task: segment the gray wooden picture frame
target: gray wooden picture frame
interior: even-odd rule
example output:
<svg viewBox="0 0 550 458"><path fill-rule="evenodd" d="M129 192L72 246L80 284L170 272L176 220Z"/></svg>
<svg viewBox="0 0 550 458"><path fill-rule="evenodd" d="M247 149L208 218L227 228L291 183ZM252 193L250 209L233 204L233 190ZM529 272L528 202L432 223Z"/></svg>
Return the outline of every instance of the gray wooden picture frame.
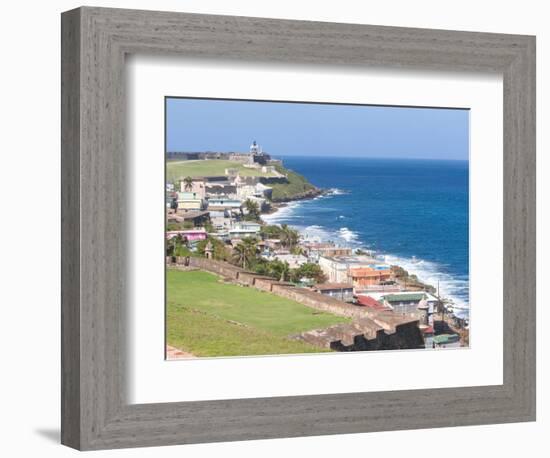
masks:
<svg viewBox="0 0 550 458"><path fill-rule="evenodd" d="M289 437L526 421L535 420L535 37L527 36L206 15L85 7L62 13L62 444L82 450ZM124 195L127 181L125 138L125 55L137 52L197 57L278 62L495 72L504 75L504 369L502 385L449 388L136 405L126 402L125 337L126 331L126 249Z"/></svg>

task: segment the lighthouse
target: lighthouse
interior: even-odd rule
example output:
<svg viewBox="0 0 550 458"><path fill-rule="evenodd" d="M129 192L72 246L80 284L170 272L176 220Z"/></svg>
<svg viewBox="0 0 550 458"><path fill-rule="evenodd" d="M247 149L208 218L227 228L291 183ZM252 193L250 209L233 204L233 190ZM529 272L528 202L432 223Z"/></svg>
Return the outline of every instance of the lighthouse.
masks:
<svg viewBox="0 0 550 458"><path fill-rule="evenodd" d="M261 152L261 147L257 144L258 143L254 140L250 147L250 154L254 155L256 154L260 154Z"/></svg>

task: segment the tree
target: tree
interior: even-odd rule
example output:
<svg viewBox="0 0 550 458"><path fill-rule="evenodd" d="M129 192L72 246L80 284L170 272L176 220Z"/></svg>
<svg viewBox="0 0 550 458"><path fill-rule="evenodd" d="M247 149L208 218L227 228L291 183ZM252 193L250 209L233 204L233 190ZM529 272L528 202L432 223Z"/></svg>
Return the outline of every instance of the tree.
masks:
<svg viewBox="0 0 550 458"><path fill-rule="evenodd" d="M205 252L207 244L210 242L212 249L212 255L213 259L218 260L227 260L228 256L228 252L226 246L224 242L216 238L212 237L208 237L208 238L197 243L197 252L199 255L204 257L206 254Z"/></svg>
<svg viewBox="0 0 550 458"><path fill-rule="evenodd" d="M233 258L236 263L244 268L245 268L249 265L255 260L257 252L257 243L255 239L248 237L241 240L233 249Z"/></svg>
<svg viewBox="0 0 550 458"><path fill-rule="evenodd" d="M276 239L280 238L281 230L280 226L276 225L266 225L261 227L260 231L260 235L265 239Z"/></svg>
<svg viewBox="0 0 550 458"><path fill-rule="evenodd" d="M193 181L192 177L188 176L186 177L185 177L183 181L184 183L184 190L187 191L191 191L193 188Z"/></svg>
<svg viewBox="0 0 550 458"><path fill-rule="evenodd" d="M178 202L177 197L172 197L170 204L170 208L175 211L177 211L178 207Z"/></svg>
<svg viewBox="0 0 550 458"><path fill-rule="evenodd" d="M183 237L179 234L170 239L166 244L166 256L189 256L191 253L189 249L188 244L187 238Z"/></svg>
<svg viewBox="0 0 550 458"><path fill-rule="evenodd" d="M258 203L251 200L252 199L247 199L245 202L245 208L247 211L247 217L246 219L255 221L259 221L260 219L260 215L261 213L260 208Z"/></svg>
<svg viewBox="0 0 550 458"><path fill-rule="evenodd" d="M290 277L290 268L287 262L283 262L279 260L275 260L270 262L269 261L268 270L268 274L271 276L279 279L279 281L288 281Z"/></svg>
<svg viewBox="0 0 550 458"><path fill-rule="evenodd" d="M299 238L299 234L297 230L290 228L288 225L284 224L281 227L281 232L280 236L281 244L285 247L289 248L291 250L298 244Z"/></svg>
<svg viewBox="0 0 550 458"><path fill-rule="evenodd" d="M306 263L296 269L293 269L291 277L292 281L299 282L303 278L313 279L316 283L322 283L326 282L327 278L321 268L318 264L310 263Z"/></svg>

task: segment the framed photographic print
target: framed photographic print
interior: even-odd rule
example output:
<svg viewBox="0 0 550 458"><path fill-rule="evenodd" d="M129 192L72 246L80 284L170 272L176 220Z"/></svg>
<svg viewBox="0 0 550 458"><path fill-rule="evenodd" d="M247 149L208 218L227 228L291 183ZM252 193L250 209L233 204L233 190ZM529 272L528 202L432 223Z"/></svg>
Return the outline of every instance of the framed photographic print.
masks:
<svg viewBox="0 0 550 458"><path fill-rule="evenodd" d="M82 450L346 433L535 420L535 39L525 36L83 7L62 14L62 331L62 443Z"/></svg>

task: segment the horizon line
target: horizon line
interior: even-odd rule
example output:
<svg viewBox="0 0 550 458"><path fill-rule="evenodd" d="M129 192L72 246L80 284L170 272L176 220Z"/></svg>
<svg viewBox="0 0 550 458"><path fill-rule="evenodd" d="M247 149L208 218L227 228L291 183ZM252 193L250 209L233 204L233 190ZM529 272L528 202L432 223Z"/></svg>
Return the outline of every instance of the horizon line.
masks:
<svg viewBox="0 0 550 458"><path fill-rule="evenodd" d="M263 152L274 158L281 157L295 157L318 158L333 158L366 159L404 160L448 161L463 162L469 162L470 158L442 158L420 157L414 157L394 156L390 157L378 156L365 156L341 154L336 155L322 154L312 154L310 155L301 153L295 154L272 154L268 152ZM250 154L245 151L219 151L211 150L189 151L179 150L177 151L166 151L165 154L187 154L208 153L231 154Z"/></svg>

